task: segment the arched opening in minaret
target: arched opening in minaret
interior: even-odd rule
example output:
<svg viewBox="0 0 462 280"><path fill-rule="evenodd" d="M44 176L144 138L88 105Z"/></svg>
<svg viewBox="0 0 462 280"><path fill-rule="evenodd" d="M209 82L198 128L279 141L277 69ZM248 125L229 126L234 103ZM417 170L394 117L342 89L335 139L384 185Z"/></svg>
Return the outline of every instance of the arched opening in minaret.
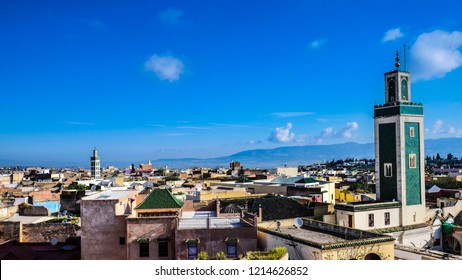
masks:
<svg viewBox="0 0 462 280"><path fill-rule="evenodd" d="M374 253L370 253L366 255L364 259L365 260L381 260L380 256Z"/></svg>
<svg viewBox="0 0 462 280"><path fill-rule="evenodd" d="M396 86L395 81L396 80L392 79L388 82L388 102L393 102L397 100L396 95Z"/></svg>
<svg viewBox="0 0 462 280"><path fill-rule="evenodd" d="M402 79L401 84L401 90L402 100L408 100L408 81L406 79Z"/></svg>

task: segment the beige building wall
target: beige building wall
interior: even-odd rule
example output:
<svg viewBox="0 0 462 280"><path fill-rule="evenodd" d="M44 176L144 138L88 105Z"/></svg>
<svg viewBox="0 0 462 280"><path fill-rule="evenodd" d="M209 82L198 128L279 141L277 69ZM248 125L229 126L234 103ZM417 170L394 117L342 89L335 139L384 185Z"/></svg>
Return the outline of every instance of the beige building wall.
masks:
<svg viewBox="0 0 462 280"><path fill-rule="evenodd" d="M382 209L362 211L355 211L357 212L341 210L336 210L336 219L337 225L342 226L349 227L349 215L351 215L353 220L352 223L352 228L363 230L369 230L387 228L396 227L401 225L400 216L400 208L390 208L386 209ZM369 227L369 214L374 214L374 227ZM385 214L386 212L390 213L390 224L385 226Z"/></svg>
<svg viewBox="0 0 462 280"><path fill-rule="evenodd" d="M297 242L290 242L286 239L259 231L258 236L259 247L269 250L278 246L286 247L289 255L289 260L348 260L352 259L363 260L369 254L377 254L381 259L388 260L394 260L394 242L385 242L377 244L362 245L336 249L324 250Z"/></svg>
<svg viewBox="0 0 462 280"><path fill-rule="evenodd" d="M296 167L278 167L276 170L276 172L278 175L290 177L294 177L298 176L298 168Z"/></svg>

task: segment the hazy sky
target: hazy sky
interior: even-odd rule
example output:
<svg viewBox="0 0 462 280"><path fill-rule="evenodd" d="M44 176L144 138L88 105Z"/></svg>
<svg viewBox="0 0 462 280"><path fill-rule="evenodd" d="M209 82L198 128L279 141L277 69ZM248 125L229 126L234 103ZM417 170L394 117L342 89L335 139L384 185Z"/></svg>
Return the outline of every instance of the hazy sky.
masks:
<svg viewBox="0 0 462 280"><path fill-rule="evenodd" d="M408 66L412 76L412 100L424 103L426 138L462 137L462 1L314 1L71 1L0 1L0 159L69 162L87 162L95 145L106 164L118 160L144 160L161 158L222 156L243 150L295 145L328 144L352 141L363 143L373 142L373 106L384 102L383 72L393 71L395 49L401 49L404 43L410 45Z"/></svg>

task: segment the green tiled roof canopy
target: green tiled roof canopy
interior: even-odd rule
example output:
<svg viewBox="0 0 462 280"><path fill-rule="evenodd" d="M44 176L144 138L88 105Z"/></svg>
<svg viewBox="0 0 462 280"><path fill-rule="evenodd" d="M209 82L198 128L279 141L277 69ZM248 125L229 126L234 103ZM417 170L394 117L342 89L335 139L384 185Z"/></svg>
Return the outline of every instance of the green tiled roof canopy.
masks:
<svg viewBox="0 0 462 280"><path fill-rule="evenodd" d="M170 208L180 208L183 206L183 202L177 199L171 192L166 189L155 189L134 209L147 209Z"/></svg>

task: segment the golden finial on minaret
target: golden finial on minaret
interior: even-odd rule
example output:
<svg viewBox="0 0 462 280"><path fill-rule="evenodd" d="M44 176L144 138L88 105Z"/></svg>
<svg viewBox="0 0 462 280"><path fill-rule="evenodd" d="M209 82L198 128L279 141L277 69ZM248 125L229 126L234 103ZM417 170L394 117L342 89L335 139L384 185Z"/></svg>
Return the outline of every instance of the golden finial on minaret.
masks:
<svg viewBox="0 0 462 280"><path fill-rule="evenodd" d="M399 60L400 62L399 53L397 49L396 51L396 55L395 62L396 60L395 67L398 69L400 66Z"/></svg>

